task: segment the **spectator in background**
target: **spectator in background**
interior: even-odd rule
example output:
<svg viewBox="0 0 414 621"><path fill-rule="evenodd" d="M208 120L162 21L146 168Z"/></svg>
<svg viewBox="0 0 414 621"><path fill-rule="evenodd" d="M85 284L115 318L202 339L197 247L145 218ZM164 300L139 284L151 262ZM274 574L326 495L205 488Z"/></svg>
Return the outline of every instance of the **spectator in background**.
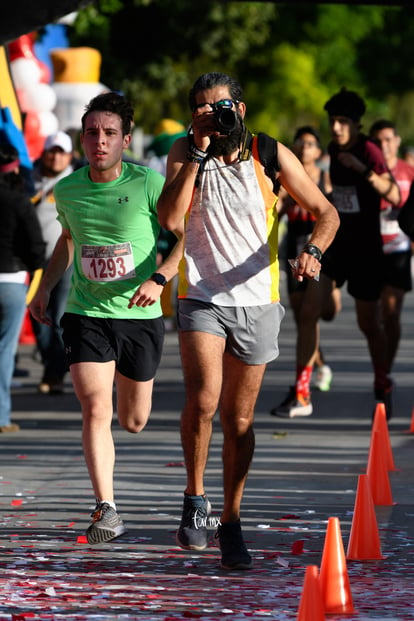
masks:
<svg viewBox="0 0 414 621"><path fill-rule="evenodd" d="M14 366L14 360L21 328L26 309L26 296L28 288L28 274L44 267L45 246L39 222L35 210L26 192L23 179L19 172L18 152L11 144L1 143L0 148L0 206L1 216L0 239L0 433L19 431L19 424L11 422L11 398L10 391Z"/></svg>
<svg viewBox="0 0 414 621"><path fill-rule="evenodd" d="M67 133L61 131L47 137L41 157L34 163L34 178L36 194L33 200L40 223L44 240L46 241L46 261L48 262L51 256L62 229L57 217L54 189L57 182L68 175L73 171L72 161L73 151L71 138ZM38 322L32 316L32 324L43 367L43 375L37 390L44 394L63 394L64 377L68 370L60 324L60 320L64 311L69 290L73 270L72 265L64 274L51 293L47 312L51 321L50 325Z"/></svg>
<svg viewBox="0 0 414 621"><path fill-rule="evenodd" d="M414 167L398 157L401 139L393 122L382 119L377 121L371 126L369 134L371 139L381 148L388 166L400 190L401 201L398 205L394 205L385 199L381 199L380 221L384 255L384 285L381 295L381 308L386 340L387 370L390 374L397 353L401 335L401 315L405 293L412 291L411 256L411 240L401 229L398 223L398 217L401 207L406 201L409 195L411 184L414 178Z"/></svg>
<svg viewBox="0 0 414 621"><path fill-rule="evenodd" d="M152 140L146 148L146 165L158 171L165 177L167 157L170 149L175 140L186 135L186 127L181 123L172 119L164 118L156 126L154 130L154 135Z"/></svg>

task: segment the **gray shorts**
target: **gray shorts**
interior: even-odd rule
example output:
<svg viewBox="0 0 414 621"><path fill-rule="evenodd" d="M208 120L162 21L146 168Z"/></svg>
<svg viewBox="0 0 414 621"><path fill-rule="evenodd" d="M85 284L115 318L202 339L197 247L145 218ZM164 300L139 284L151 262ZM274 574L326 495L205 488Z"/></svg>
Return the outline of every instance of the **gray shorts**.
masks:
<svg viewBox="0 0 414 621"><path fill-rule="evenodd" d="M279 303L275 303L258 306L236 307L225 307L190 299L179 299L178 304L178 331L195 331L206 332L226 339L226 346L225 351L247 364L254 365L265 364L277 358L279 354L278 339L281 322L285 314L285 308Z"/></svg>

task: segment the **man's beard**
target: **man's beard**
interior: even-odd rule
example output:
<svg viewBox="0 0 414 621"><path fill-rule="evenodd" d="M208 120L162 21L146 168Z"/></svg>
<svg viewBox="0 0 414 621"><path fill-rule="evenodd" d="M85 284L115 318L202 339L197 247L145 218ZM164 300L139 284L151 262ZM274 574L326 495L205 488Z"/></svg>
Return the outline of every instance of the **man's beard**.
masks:
<svg viewBox="0 0 414 621"><path fill-rule="evenodd" d="M211 156L224 156L231 155L236 150L240 148L241 143L244 130L243 120L238 114L237 119L236 126L230 134L225 136L210 136L210 145L208 151Z"/></svg>

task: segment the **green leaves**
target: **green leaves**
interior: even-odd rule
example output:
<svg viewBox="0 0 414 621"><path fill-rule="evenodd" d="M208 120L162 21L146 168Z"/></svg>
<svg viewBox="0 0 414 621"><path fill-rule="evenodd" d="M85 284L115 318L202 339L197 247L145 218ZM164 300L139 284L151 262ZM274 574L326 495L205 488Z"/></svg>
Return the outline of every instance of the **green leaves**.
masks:
<svg viewBox="0 0 414 621"><path fill-rule="evenodd" d="M283 140L289 141L298 123L311 122L324 129L326 122L323 106L328 97L343 86L356 90L367 100L368 108L366 126L372 117L389 116L398 122L399 108L397 102L405 99L414 88L414 66L412 62L412 45L414 30L414 7L371 6L339 4L299 4L263 2L195 2L191 0L101 0L80 10L73 30L70 35L72 45L88 45L100 50L103 56L101 78L102 82L129 95L136 105L136 121L148 134L162 116L189 121L187 93L197 76L205 71L218 70L230 73L238 77L245 89L249 123L252 129L275 133ZM408 130L414 135L414 126Z"/></svg>

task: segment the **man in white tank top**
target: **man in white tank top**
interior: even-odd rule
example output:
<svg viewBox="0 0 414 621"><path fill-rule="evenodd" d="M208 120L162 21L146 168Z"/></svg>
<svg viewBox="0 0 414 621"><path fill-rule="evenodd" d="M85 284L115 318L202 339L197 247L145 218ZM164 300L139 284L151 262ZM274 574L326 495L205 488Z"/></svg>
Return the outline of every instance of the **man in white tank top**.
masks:
<svg viewBox="0 0 414 621"><path fill-rule="evenodd" d="M246 105L242 99L242 89L236 80L222 73L207 73L198 78L189 94L192 124L188 137L178 139L171 148L167 163L166 182L157 206L160 225L172 231L180 221L186 220L185 248L180 268L178 322L182 362L186 387L186 400L181 420L181 432L187 475L182 518L176 537L178 545L188 550L204 550L208 544L208 525L216 525L221 554L221 566L227 570L252 568L252 558L244 544L240 522L240 509L243 492L254 449L254 409L267 363L278 356L278 333L284 310L279 301L279 275L277 251L277 201L271 179L264 174L255 139L249 143L249 134L244 124ZM309 243L296 259L295 275L300 280L318 277L322 253L333 240L338 224L337 212L305 172L299 161L287 147L279 143L279 165L278 180L297 201L315 216L316 224ZM223 457L224 505L219 520L209 518L211 507L204 488L204 477L212 428L212 420L218 408L224 436Z"/></svg>

